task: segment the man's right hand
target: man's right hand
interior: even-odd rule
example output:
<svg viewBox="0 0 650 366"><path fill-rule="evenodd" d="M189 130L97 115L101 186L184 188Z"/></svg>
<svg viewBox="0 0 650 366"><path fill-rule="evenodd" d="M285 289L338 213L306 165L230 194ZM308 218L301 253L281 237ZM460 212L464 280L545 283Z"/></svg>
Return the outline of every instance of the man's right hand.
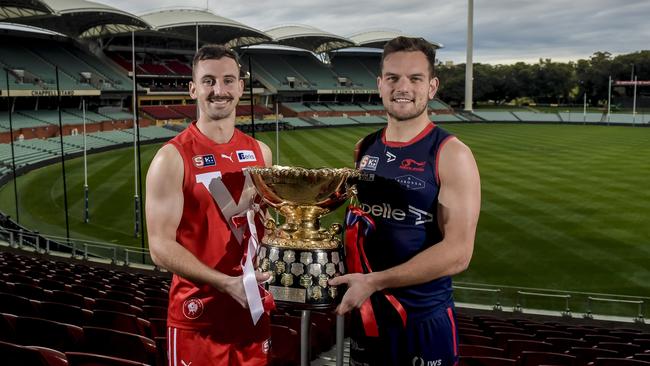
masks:
<svg viewBox="0 0 650 366"><path fill-rule="evenodd" d="M223 289L225 293L229 295L243 307L247 309L249 307L246 296L243 283L243 275L239 276L231 277L227 280L226 284ZM266 272L261 272L255 271L256 280L258 284L260 284L266 281L270 278L270 273Z"/></svg>

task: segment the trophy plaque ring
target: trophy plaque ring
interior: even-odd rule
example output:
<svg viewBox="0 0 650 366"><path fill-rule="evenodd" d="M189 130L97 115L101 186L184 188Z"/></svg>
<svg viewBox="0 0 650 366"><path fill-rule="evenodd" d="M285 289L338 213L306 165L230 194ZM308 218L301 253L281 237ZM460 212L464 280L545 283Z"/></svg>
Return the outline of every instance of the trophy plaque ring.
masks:
<svg viewBox="0 0 650 366"><path fill-rule="evenodd" d="M340 236L342 229L341 224L333 224L327 229L320 227L319 219L344 203L354 190L346 184L347 178L358 178L359 172L353 169L345 168L336 169L332 168L310 169L295 167L274 166L266 168L259 167L247 168L257 190L266 203L277 210L286 220L281 226L272 219L268 219L265 224L266 231L261 241L257 258L258 262L258 270L271 273L271 278L265 285L276 301L289 303L304 308L325 308L335 306L340 299L341 294L336 286L330 286L327 280L346 273L343 248Z"/></svg>

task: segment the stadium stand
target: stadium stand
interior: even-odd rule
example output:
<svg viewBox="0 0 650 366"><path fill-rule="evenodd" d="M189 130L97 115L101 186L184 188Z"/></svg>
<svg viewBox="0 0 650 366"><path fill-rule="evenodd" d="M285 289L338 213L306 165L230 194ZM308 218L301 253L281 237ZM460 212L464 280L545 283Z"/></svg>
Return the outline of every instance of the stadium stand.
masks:
<svg viewBox="0 0 650 366"><path fill-rule="evenodd" d="M568 112L560 112L559 114L562 121L567 122L576 122L580 123L587 122L594 123L601 122L603 117L603 113L596 113L590 112L585 114L576 112L572 113Z"/></svg>
<svg viewBox="0 0 650 366"><path fill-rule="evenodd" d="M313 119L319 122L324 125L329 126L338 126L355 125L360 124L356 121L350 118L344 117L313 117Z"/></svg>
<svg viewBox="0 0 650 366"><path fill-rule="evenodd" d="M524 122L561 122L559 115L555 113L540 113L536 112L516 111L511 112L520 120Z"/></svg>
<svg viewBox="0 0 650 366"><path fill-rule="evenodd" d="M502 111L484 110L486 111L480 110L474 110L473 113L482 119L488 121L516 122L521 120L509 111Z"/></svg>
<svg viewBox="0 0 650 366"><path fill-rule="evenodd" d="M5 248L0 251L0 358L19 352L21 361L28 358L26 350L42 347L54 350L60 359L70 361L82 356L91 359L114 358L153 365L166 364L166 338L164 325L169 277L164 273L132 269L83 261L36 255ZM603 363L602 358L618 360L618 364L643 364L634 361L647 360L650 353L650 330L643 324L635 325L575 318L571 319L540 315L457 308L457 326L461 365L545 365L582 365ZM274 342L272 350L273 365L296 365L299 359L300 316L297 310L280 304L272 316L272 331ZM310 325L312 361L334 346L335 322L333 316L327 312L313 311ZM81 296L82 283L96 289ZM53 278L65 278L64 283ZM51 285L62 289L52 290Z"/></svg>
<svg viewBox="0 0 650 366"><path fill-rule="evenodd" d="M466 120L454 114L437 114L433 113L430 115L430 119L434 122L462 122Z"/></svg>
<svg viewBox="0 0 650 366"><path fill-rule="evenodd" d="M357 57L344 56L340 52L337 56L333 58L332 63L333 68L337 75L347 78L353 87L358 87L370 89L376 89L377 87L376 75L371 72L364 63L360 61Z"/></svg>

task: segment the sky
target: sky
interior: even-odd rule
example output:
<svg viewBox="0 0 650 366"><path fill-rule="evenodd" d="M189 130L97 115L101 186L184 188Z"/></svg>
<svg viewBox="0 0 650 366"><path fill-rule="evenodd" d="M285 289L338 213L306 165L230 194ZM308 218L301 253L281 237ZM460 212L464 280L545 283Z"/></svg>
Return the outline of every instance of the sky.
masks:
<svg viewBox="0 0 650 366"><path fill-rule="evenodd" d="M596 51L606 51L616 55L650 49L650 0L474 0L474 62L497 64L508 64L521 61L535 64L541 57L564 62L588 58ZM428 40L443 44L444 48L438 51L438 60L464 64L466 55L468 0L336 0L320 1L298 0L257 0L253 1L233 0L95 0L136 14L176 7L207 8L215 14L229 18L263 31L276 26L292 24L304 24L338 35L347 36L367 30L378 29L398 30L406 34L424 37Z"/></svg>

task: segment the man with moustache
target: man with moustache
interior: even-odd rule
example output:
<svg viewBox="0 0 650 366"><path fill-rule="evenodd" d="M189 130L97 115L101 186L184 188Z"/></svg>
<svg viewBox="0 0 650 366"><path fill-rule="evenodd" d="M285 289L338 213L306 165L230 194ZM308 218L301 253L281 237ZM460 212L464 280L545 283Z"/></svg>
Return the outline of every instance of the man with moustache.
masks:
<svg viewBox="0 0 650 366"><path fill-rule="evenodd" d="M171 365L265 365L269 362L270 336L269 310L273 307L273 299L258 285L269 276L249 269L255 254L252 236L263 236L262 213L251 179L242 169L248 166L269 166L272 161L271 151L265 144L246 135L235 128L235 108L244 91L244 83L240 76L239 58L235 52L221 45L207 45L199 49L193 60L193 73L189 88L190 96L198 102L199 118L158 151L147 174L146 193L146 211L150 252L156 264L174 273L171 287L167 322L168 328L168 356Z"/></svg>
<svg viewBox="0 0 650 366"><path fill-rule="evenodd" d="M340 315L352 310L351 365L428 365L441 366L454 365L458 359L451 276L465 270L471 259L480 207L480 184L478 170L470 149L457 138L434 124L428 119L427 104L435 96L439 83L434 74L435 48L422 38L398 37L388 42L384 48L378 86L389 121L386 127L365 137L356 145L355 158L357 167L363 174L358 186L359 207L374 220L374 230L369 233L363 246L366 259L363 273L351 273L331 280L332 285L347 284L348 288L337 311Z"/></svg>

